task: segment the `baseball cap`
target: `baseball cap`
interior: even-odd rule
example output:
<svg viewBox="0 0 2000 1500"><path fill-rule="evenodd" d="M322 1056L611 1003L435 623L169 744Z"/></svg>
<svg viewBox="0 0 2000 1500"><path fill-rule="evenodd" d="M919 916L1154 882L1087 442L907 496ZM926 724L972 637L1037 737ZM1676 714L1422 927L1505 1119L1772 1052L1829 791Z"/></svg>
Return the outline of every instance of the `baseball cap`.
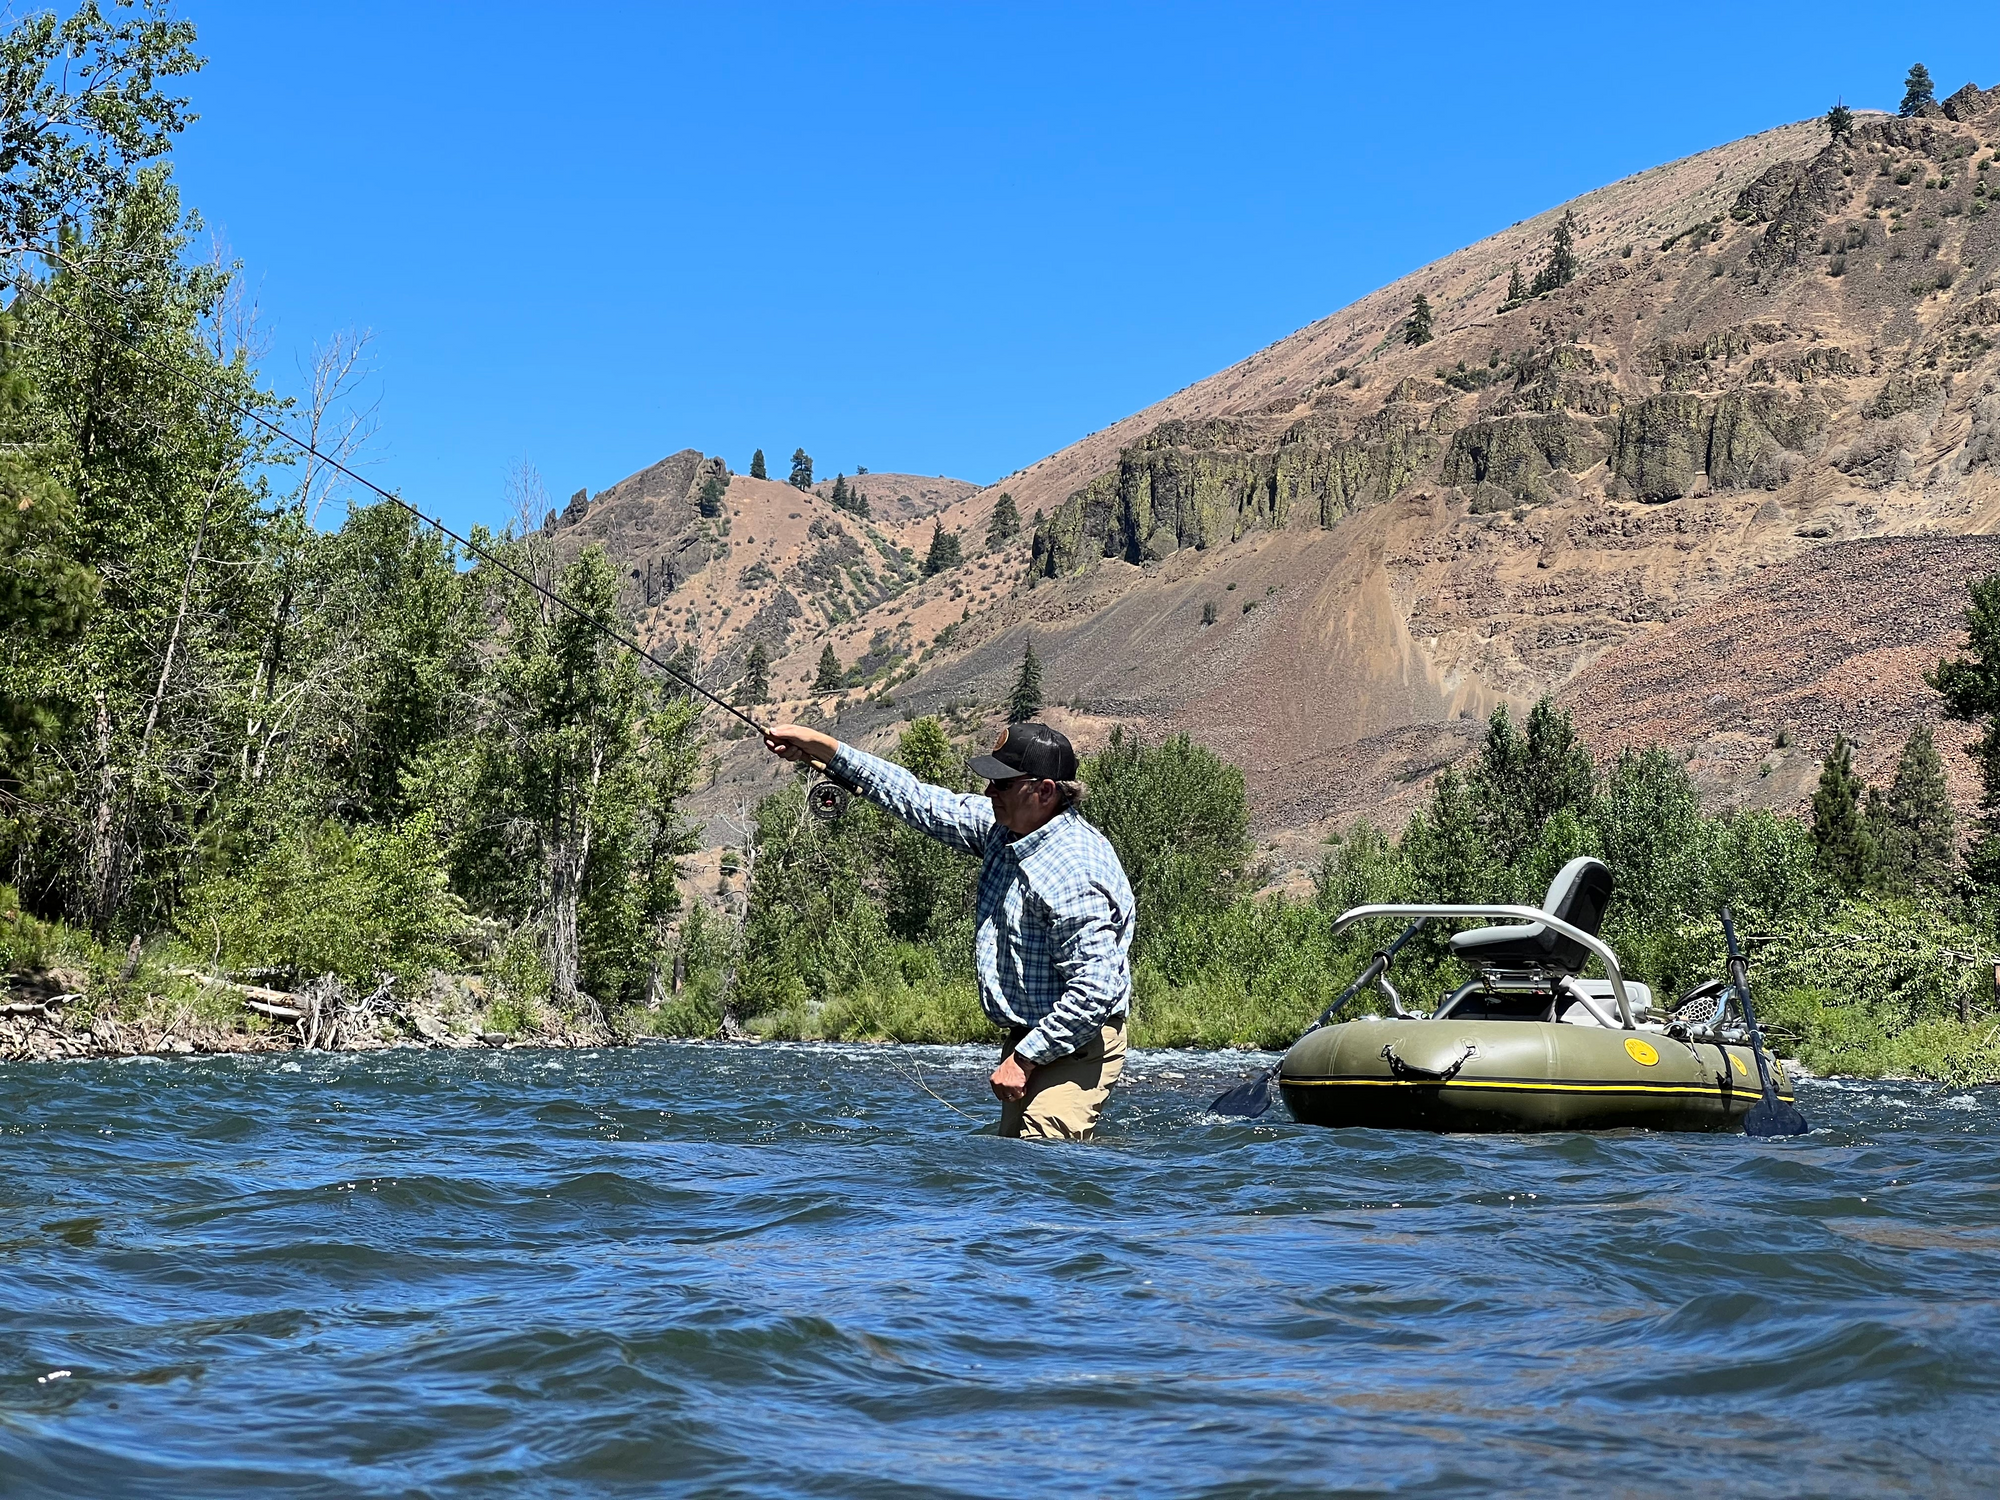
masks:
<svg viewBox="0 0 2000 1500"><path fill-rule="evenodd" d="M1078 761L1075 752L1066 736L1047 725L1035 722L1009 724L990 754L973 757L968 764L972 771L992 783L1028 776L1040 780L1070 781L1076 778Z"/></svg>

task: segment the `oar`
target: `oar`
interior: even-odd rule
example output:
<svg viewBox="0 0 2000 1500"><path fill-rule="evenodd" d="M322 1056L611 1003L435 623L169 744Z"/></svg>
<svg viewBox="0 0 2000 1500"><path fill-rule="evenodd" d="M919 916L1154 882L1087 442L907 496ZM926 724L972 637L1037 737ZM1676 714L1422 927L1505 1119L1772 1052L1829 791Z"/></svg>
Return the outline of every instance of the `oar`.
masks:
<svg viewBox="0 0 2000 1500"><path fill-rule="evenodd" d="M1234 1117L1257 1118L1269 1109L1275 1095L1275 1084L1283 1060L1219 1096L1210 1106L1211 1112ZM1327 1026L1351 999L1385 972L1397 953L1424 925L1428 918L1418 918L1409 925L1391 945L1377 952L1372 963L1326 1008L1300 1037Z"/></svg>
<svg viewBox="0 0 2000 1500"><path fill-rule="evenodd" d="M1763 1040L1754 1016L1747 980L1747 963L1739 947L1729 907L1725 906L1721 913L1728 955L1729 975L1741 1005L1761 1083L1762 1100L1750 1109L1744 1120L1745 1134L1757 1137L1795 1136L1807 1133L1809 1127L1802 1113L1794 1106L1781 1100L1776 1093Z"/></svg>

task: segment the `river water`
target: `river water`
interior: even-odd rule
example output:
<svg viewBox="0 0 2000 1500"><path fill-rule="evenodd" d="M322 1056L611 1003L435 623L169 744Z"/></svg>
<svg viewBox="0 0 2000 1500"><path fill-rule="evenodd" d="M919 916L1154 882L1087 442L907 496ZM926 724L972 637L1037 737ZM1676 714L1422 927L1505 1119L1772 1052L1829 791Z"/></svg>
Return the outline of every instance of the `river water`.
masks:
<svg viewBox="0 0 2000 1500"><path fill-rule="evenodd" d="M974 1049L657 1045L593 1052L385 1053L0 1065L0 1496L950 1495L1639 1494L1995 1494L2000 1481L2000 1090L1964 1095L1920 1085L1802 1084L1813 1135L1793 1142L1640 1134L1451 1138L1218 1121L1201 1106L1244 1068L1241 1055L1138 1053L1098 1146L1037 1148L984 1135L988 1056Z"/></svg>

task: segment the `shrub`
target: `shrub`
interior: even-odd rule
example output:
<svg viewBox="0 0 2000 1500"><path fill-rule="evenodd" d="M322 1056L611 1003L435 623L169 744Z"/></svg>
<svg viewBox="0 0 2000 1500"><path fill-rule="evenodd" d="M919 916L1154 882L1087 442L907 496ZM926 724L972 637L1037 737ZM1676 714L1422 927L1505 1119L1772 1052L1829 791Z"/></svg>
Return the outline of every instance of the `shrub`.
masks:
<svg viewBox="0 0 2000 1500"><path fill-rule="evenodd" d="M180 920L181 933L197 950L217 952L231 966L279 969L298 976L330 973L352 983L371 984L379 973L416 974L448 960L450 940L464 927L463 907L446 888L445 851L432 814L425 810L399 826L350 832L334 821L288 831L242 871L203 882L191 893Z"/></svg>

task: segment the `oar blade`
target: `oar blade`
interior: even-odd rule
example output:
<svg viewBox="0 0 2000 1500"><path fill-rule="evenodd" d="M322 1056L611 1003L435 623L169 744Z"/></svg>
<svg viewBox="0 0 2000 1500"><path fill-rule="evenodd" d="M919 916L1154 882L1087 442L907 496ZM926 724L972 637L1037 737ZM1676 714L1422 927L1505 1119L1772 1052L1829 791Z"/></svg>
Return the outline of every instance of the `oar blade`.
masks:
<svg viewBox="0 0 2000 1500"><path fill-rule="evenodd" d="M1763 1138L1796 1136L1806 1134L1809 1128L1803 1114L1793 1105L1773 1096L1761 1100L1750 1109L1743 1120L1746 1135Z"/></svg>
<svg viewBox="0 0 2000 1500"><path fill-rule="evenodd" d="M1219 1096L1210 1106L1210 1112L1220 1115L1243 1118L1256 1118L1268 1112L1276 1093L1277 1068L1273 1067L1247 1080Z"/></svg>

